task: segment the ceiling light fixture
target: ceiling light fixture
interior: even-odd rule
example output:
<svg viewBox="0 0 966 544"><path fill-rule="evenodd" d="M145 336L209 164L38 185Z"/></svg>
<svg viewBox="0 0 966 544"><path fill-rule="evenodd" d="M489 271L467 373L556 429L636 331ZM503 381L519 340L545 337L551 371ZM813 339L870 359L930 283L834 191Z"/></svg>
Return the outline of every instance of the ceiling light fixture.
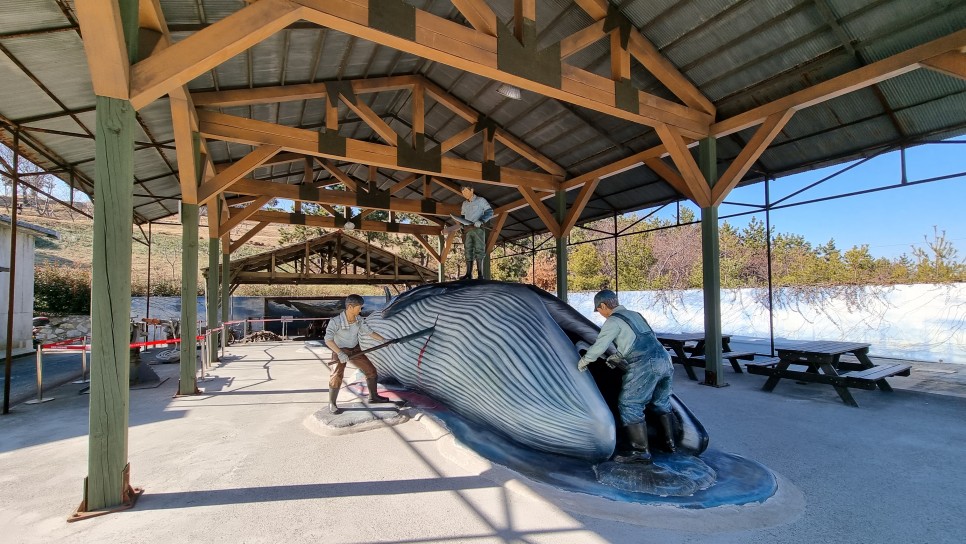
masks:
<svg viewBox="0 0 966 544"><path fill-rule="evenodd" d="M503 83L497 90L498 93L510 99L517 100L521 100L521 91L519 88L509 84Z"/></svg>

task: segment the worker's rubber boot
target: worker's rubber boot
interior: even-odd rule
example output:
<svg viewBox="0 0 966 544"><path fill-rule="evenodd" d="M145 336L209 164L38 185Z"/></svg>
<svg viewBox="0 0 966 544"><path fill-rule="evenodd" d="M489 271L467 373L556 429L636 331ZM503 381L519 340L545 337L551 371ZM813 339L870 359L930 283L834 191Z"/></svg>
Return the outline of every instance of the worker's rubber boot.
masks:
<svg viewBox="0 0 966 544"><path fill-rule="evenodd" d="M330 413L335 414L340 414L344 411L337 406L337 399L339 392L339 388L330 388L329 393L329 409Z"/></svg>
<svg viewBox="0 0 966 544"><path fill-rule="evenodd" d="M377 377L367 377L367 385L369 392L369 403L392 403L393 401L387 397L379 396L377 388Z"/></svg>
<svg viewBox="0 0 966 544"><path fill-rule="evenodd" d="M462 280L467 280L472 279L473 264L473 260L466 260L466 273L458 279Z"/></svg>
<svg viewBox="0 0 966 544"><path fill-rule="evenodd" d="M670 413L666 413L659 416L659 422L665 437L665 448L671 453L676 453L673 415Z"/></svg>
<svg viewBox="0 0 966 544"><path fill-rule="evenodd" d="M614 461L625 464L652 464L652 458L648 446L647 428L645 422L640 422L626 426L631 448L631 451L613 456Z"/></svg>
<svg viewBox="0 0 966 544"><path fill-rule="evenodd" d="M484 277L484 272L483 259L476 259L477 271L477 275L478 279L487 279L485 278Z"/></svg>

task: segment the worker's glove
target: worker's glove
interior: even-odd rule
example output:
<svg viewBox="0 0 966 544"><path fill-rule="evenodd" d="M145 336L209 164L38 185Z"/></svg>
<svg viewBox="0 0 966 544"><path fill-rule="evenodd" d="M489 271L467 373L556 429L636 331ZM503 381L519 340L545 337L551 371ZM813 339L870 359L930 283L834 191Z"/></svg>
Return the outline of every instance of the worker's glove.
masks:
<svg viewBox="0 0 966 544"><path fill-rule="evenodd" d="M337 353L337 357L341 363L345 364L349 362L349 358L347 354L341 351Z"/></svg>
<svg viewBox="0 0 966 544"><path fill-rule="evenodd" d="M476 222L474 222L474 226L477 228L481 227L482 223L478 221Z"/></svg>
<svg viewBox="0 0 966 544"><path fill-rule="evenodd" d="M578 362L577 366L579 371L581 372L585 372L592 361L586 359L582 357L581 358Z"/></svg>
<svg viewBox="0 0 966 544"><path fill-rule="evenodd" d="M626 359L618 353L615 353L606 358L605 363L609 368L613 369L628 370L629 365Z"/></svg>

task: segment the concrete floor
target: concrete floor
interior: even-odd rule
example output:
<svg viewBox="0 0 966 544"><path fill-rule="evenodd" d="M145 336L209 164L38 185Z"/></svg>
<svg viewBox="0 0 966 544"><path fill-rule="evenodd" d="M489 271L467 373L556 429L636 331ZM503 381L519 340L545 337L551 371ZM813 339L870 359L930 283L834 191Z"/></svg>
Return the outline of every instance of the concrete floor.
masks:
<svg viewBox="0 0 966 544"><path fill-rule="evenodd" d="M966 531L966 448L966 389L958 369L914 370L911 378L891 378L895 393L854 390L860 409L844 405L831 387L782 381L772 394L759 391L765 377L725 373L731 386L715 390L689 381L678 367L674 389L710 431L712 447L759 461L780 475L780 494L763 504L698 510L623 504L552 489L487 462L461 446L429 416L416 413L407 423L354 434L323 437L312 415L326 404L327 369L317 357L297 343L233 345L224 361L213 368L203 396L175 399L177 364L153 367L166 381L156 388L131 391L129 451L133 484L146 488L135 509L69 524L65 521L78 505L87 468L87 395L78 395L82 385L67 384L50 392L57 400L40 405L17 405L9 416L0 417L0 520L4 542L302 542L345 543L502 542L659 542L796 543L960 542ZM339 402L350 403L353 394L343 389Z"/></svg>

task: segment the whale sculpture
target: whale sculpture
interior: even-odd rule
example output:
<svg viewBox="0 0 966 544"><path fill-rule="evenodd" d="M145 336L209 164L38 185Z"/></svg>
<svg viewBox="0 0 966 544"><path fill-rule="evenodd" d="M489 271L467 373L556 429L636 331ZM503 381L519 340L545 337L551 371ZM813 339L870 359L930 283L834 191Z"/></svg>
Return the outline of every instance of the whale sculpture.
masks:
<svg viewBox="0 0 966 544"><path fill-rule="evenodd" d="M471 280L420 286L397 296L385 307L366 318L371 327L386 337L395 338L435 325L435 331L427 343L419 340L390 346L368 354L382 378L392 378L411 389L418 390L439 401L458 414L534 449L596 461L607 459L613 454L617 440L616 400L620 383L620 372L595 363L590 374L577 371L577 342L593 343L600 328L558 298L533 286L492 281ZM679 448L698 454L705 449L709 440L702 426L677 398L671 398L678 429L676 438ZM361 339L362 348L373 347L377 342L364 335Z"/></svg>

